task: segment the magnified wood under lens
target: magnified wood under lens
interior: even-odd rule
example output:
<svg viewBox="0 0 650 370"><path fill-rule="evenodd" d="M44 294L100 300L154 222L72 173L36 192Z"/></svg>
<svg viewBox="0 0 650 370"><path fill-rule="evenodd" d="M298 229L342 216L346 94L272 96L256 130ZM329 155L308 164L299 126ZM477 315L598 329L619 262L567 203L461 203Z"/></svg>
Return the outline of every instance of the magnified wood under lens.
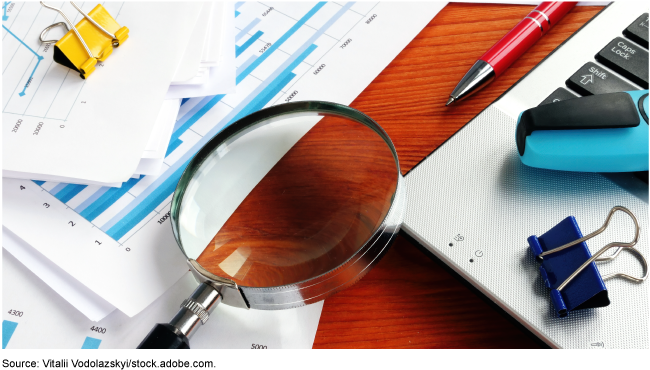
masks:
<svg viewBox="0 0 650 370"><path fill-rule="evenodd" d="M271 170L244 200L197 259L202 266L216 275L232 278L240 285L254 287L268 287L296 283L322 274L344 263L366 242L381 223L388 212L397 183L398 170L390 149L379 135L366 126L340 117L327 116L311 129Z"/></svg>

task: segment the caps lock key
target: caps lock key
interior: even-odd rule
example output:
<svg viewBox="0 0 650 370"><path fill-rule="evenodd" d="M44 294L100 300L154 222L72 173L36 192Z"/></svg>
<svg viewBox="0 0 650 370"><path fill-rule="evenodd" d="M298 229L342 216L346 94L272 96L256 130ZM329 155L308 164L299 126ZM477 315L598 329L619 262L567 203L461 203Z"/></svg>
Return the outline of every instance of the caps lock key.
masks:
<svg viewBox="0 0 650 370"><path fill-rule="evenodd" d="M644 88L648 89L648 51L628 40L621 37L617 37L598 53L595 57L599 62Z"/></svg>

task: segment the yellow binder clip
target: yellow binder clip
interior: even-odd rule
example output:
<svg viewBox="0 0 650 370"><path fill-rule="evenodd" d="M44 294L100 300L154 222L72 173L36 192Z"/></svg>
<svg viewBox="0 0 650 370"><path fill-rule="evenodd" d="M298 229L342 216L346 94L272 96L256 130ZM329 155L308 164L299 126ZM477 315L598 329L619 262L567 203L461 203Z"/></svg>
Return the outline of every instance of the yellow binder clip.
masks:
<svg viewBox="0 0 650 370"><path fill-rule="evenodd" d="M41 3L45 7L56 11L64 18L67 23L61 22L53 24L44 29L40 36L41 43L55 43L53 57L54 61L64 66L78 71L83 79L87 78L93 72L98 61L104 61L112 52L114 47L120 46L128 37L129 31L127 27L121 27L100 3L86 15L72 0L71 3L84 17L75 27L68 18L60 9ZM68 31L60 40L44 40L45 34L51 29L58 26L64 26Z"/></svg>

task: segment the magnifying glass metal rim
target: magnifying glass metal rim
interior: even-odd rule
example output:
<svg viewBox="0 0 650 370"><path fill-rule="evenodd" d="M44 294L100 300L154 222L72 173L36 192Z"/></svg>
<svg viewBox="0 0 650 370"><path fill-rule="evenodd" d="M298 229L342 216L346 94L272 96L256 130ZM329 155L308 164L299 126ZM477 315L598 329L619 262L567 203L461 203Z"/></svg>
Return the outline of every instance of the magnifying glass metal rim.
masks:
<svg viewBox="0 0 650 370"><path fill-rule="evenodd" d="M321 101L299 101L269 107L246 116L227 127L205 144L190 161L180 178L172 199L170 216L173 233L177 243L188 259L188 263L195 277L199 282L209 284L221 293L223 303L245 309L252 308L266 310L294 308L319 301L355 283L364 276L383 255L400 229L404 214L405 204L404 180L401 174L396 150L387 133L372 119L356 109L340 104ZM207 158L223 143L259 123L276 117L305 112L332 115L350 119L362 124L376 132L384 141L391 151L395 161L397 184L390 208L382 223L369 239L347 260L337 267L318 276L292 284L269 287L254 287L238 286L233 280L215 275L206 270L195 260L186 255L179 233L179 218L182 200L188 185L196 172Z"/></svg>

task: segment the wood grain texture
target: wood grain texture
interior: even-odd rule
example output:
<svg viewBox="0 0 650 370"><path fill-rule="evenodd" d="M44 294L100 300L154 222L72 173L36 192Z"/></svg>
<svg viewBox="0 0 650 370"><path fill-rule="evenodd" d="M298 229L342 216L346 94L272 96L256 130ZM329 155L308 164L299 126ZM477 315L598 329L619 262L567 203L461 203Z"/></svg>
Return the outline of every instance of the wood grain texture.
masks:
<svg viewBox="0 0 650 370"><path fill-rule="evenodd" d="M453 3L445 7L351 105L372 117L388 132L398 151L402 172L407 172L492 102L598 12L603 7L576 7L557 25L530 49L497 80L467 100L450 107L444 107L450 92L475 61L532 10L535 6ZM539 348L537 342L505 318L407 240L400 236L385 257L356 285L325 300L324 306L313 348Z"/></svg>
<svg viewBox="0 0 650 370"><path fill-rule="evenodd" d="M387 216L396 187L399 175L393 153L383 139L376 132L362 124L340 117L326 116L305 134L260 181L228 219L197 260L207 270L219 276L231 278L239 285L250 287L264 287L294 284L326 273L340 266L357 253L359 246L369 239ZM266 126L267 132L273 128Z"/></svg>

